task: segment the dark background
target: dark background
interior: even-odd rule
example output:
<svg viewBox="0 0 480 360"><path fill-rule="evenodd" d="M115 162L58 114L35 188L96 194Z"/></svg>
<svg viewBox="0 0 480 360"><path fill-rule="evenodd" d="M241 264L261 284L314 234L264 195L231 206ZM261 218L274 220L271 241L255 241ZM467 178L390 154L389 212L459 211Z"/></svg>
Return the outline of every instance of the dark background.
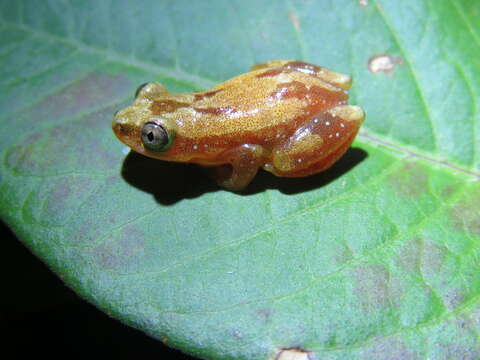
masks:
<svg viewBox="0 0 480 360"><path fill-rule="evenodd" d="M85 359L97 355L102 355L108 358L125 359L153 357L167 359L194 360L178 351L167 347L139 331L124 325L115 319L111 318L80 298L60 281L42 262L32 255L6 226L0 221L0 252L1 256L0 269L2 280L0 295L1 306L0 313L0 341L2 354L15 354L14 358L31 357L32 351L36 356L61 357L71 359Z"/></svg>

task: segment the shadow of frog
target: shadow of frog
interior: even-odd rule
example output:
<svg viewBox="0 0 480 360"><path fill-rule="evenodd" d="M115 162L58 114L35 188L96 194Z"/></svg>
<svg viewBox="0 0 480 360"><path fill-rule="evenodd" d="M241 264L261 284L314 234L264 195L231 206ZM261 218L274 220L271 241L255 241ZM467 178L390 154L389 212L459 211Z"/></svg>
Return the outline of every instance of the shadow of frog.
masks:
<svg viewBox="0 0 480 360"><path fill-rule="evenodd" d="M222 190L208 174L212 172L212 168L205 168L192 164L168 162L149 158L130 151L125 159L122 168L122 177L131 185L141 190L152 194L161 205L171 205L181 200L189 198L195 198L209 192ZM277 177L265 171L260 170L250 185L244 191L237 193L241 196L252 195L270 189L276 189L285 194L294 194L308 191L325 186L349 171L369 156L364 150L357 148L350 148L331 168L318 174L299 178L287 178Z"/></svg>

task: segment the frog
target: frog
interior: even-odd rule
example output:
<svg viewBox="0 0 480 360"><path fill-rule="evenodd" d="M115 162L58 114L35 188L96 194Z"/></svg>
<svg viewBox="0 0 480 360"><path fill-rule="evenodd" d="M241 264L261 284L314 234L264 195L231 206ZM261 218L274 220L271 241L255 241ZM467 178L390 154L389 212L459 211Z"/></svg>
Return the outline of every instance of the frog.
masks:
<svg viewBox="0 0 480 360"><path fill-rule="evenodd" d="M348 92L352 84L351 76L300 60L273 60L254 65L250 71L219 84L205 91L186 93L170 93L164 85L154 81L138 86L133 104L117 112L114 117L112 125L114 134L134 152L159 160L177 162L192 163L211 168L212 175L219 186L231 191L243 191L261 168L279 177L305 177L327 170L346 152L354 140L365 117L362 107L348 104Z"/></svg>

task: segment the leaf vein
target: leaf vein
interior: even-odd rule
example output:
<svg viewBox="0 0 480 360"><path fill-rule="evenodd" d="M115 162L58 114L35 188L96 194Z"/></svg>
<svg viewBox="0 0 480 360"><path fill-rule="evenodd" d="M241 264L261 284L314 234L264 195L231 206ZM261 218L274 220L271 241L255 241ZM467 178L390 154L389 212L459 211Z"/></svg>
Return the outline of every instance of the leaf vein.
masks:
<svg viewBox="0 0 480 360"><path fill-rule="evenodd" d="M478 172L473 169L466 168L446 160L441 160L417 151L412 150L405 146L400 146L388 141L381 138L377 135L372 135L371 133L364 130L359 131L359 138L363 138L367 142L375 144L404 154L408 156L426 161L434 164L440 167L442 167L459 172L476 180L480 180L480 172Z"/></svg>
<svg viewBox="0 0 480 360"><path fill-rule="evenodd" d="M410 71L414 84L418 91L419 98L422 104L423 109L430 126L432 132L434 143L434 149L438 149L437 141L438 139L436 130L435 125L426 100L417 74L412 61L403 47L401 42L384 12L384 9L379 6L378 1L375 1L375 5L378 13L382 19L392 36L393 40L396 44L404 59L405 63Z"/></svg>
<svg viewBox="0 0 480 360"><path fill-rule="evenodd" d="M193 75L180 71L163 67L135 59L131 56L127 57L112 50L110 52L100 48L85 44L76 39L63 37L24 25L19 25L3 21L6 25L12 28L21 30L58 42L68 44L84 52L97 54L102 56L109 60L114 61L143 69L147 71L161 74L165 77L179 79L189 84L196 89L204 89L212 86L217 82L212 79L209 79L203 76Z"/></svg>

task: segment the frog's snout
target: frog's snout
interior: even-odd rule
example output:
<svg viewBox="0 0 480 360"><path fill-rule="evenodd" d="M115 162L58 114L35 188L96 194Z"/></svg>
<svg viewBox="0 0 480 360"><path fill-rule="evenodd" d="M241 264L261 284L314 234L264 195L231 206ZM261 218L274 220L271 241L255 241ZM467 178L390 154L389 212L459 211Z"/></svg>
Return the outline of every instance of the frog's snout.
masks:
<svg viewBox="0 0 480 360"><path fill-rule="evenodd" d="M136 131L135 127L130 124L122 111L117 111L114 115L112 122L112 129L115 134L118 138L121 141L128 146L132 147L132 141L135 137Z"/></svg>

